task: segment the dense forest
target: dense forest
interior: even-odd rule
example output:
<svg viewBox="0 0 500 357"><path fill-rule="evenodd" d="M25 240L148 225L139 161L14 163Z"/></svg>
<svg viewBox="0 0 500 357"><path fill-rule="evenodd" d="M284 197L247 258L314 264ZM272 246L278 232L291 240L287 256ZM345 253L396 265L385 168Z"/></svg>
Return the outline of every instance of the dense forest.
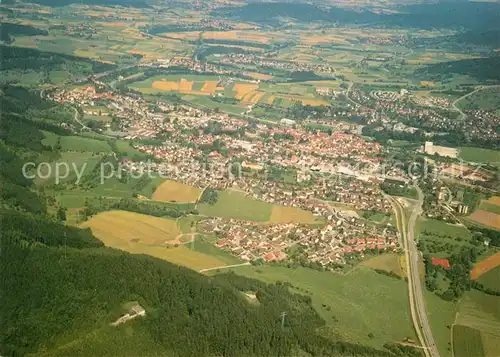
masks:
<svg viewBox="0 0 500 357"><path fill-rule="evenodd" d="M500 80L500 73L498 69L500 66L500 56L492 56L494 57L468 59L430 64L416 70L415 75L420 78L427 79L431 79L437 81L442 81L451 78L455 75L467 75L482 81L494 81L496 82Z"/></svg>
<svg viewBox="0 0 500 357"><path fill-rule="evenodd" d="M0 70L27 70L46 71L63 69L72 72L73 75L88 75L112 69L116 66L99 62L86 58L38 50L29 48L13 47L4 45L0 45L0 52L2 55L2 60L0 63Z"/></svg>
<svg viewBox="0 0 500 357"><path fill-rule="evenodd" d="M45 36L49 34L47 31L32 26L26 25L17 24L9 23L0 23L0 41L4 41L6 43L11 43L12 39L11 35L33 36L37 35L41 35Z"/></svg>
<svg viewBox="0 0 500 357"><path fill-rule="evenodd" d="M42 234L15 224L4 228L1 250L3 258L0 262L2 304L0 308L0 350L3 356L21 356L32 352L51 355L113 355L130 356L152 352L136 349L95 349L104 342L91 333L99 330L105 337L113 327L107 326L122 314L121 306L128 301L137 301L146 309L147 317L130 323L134 333L113 336L123 340L139 338L147 335L156 354L175 356L292 356L304 350L314 356L396 356L393 352L376 350L367 347L332 341L315 332L325 324L312 307L310 297L291 293L285 284L269 285L230 274L219 275L214 278L202 276L195 272L148 256L131 255L108 248L97 248L96 240L89 240L89 234L76 229L66 230L67 245L57 237L65 228L58 228L54 234L49 233L58 223L39 220L38 225ZM242 292L255 292L258 303L249 302ZM280 315L283 310L287 312L286 322L282 329ZM8 220L20 213L13 213L9 216L2 215L3 221ZM33 236L46 236L42 243ZM137 341L137 345L143 345L145 341ZM87 339L83 345L82 336Z"/></svg>

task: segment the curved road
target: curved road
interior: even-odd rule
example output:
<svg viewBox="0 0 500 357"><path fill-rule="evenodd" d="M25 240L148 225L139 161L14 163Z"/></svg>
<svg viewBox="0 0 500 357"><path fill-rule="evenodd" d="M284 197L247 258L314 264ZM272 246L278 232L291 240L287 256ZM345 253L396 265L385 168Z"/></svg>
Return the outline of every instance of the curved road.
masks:
<svg viewBox="0 0 500 357"><path fill-rule="evenodd" d="M415 227L418 216L422 213L423 195L422 191L416 185L415 187L418 193L418 202L414 207L408 220L405 216L404 210L400 203L394 198L392 200L396 208L396 216L400 228L404 249L408 275L408 279L410 306L411 313L414 326L426 357L441 357L435 343L430 326L427 314L418 264L419 253L415 239Z"/></svg>
<svg viewBox="0 0 500 357"><path fill-rule="evenodd" d="M452 106L456 111L460 113L460 118L458 119L463 120L467 118L467 116L457 105L458 102L474 94L479 91L483 90L483 89L500 87L499 85L493 85L491 86L481 86L469 93L468 93L452 102Z"/></svg>

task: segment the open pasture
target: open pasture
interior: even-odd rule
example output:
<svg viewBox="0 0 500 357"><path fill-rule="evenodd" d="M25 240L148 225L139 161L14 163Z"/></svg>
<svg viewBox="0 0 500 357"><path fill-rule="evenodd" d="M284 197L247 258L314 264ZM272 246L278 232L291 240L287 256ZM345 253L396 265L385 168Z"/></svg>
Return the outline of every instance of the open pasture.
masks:
<svg viewBox="0 0 500 357"><path fill-rule="evenodd" d="M479 277L478 281L482 284L487 288L494 290L500 291L500 263L493 268L484 273Z"/></svg>
<svg viewBox="0 0 500 357"><path fill-rule="evenodd" d="M43 145L54 146L59 142L62 151L84 152L103 153L111 153L112 149L106 141L99 140L91 138L80 136L60 136L51 132L43 131L44 137L42 141Z"/></svg>
<svg viewBox="0 0 500 357"><path fill-rule="evenodd" d="M500 151L488 149L472 147L459 147L459 157L464 160L467 161L481 163L489 163L493 164L500 165Z"/></svg>
<svg viewBox="0 0 500 357"><path fill-rule="evenodd" d="M183 183L170 180L167 180L157 187L152 196L152 200L173 202L190 203L196 202L199 197L201 193L200 189Z"/></svg>
<svg viewBox="0 0 500 357"><path fill-rule="evenodd" d="M261 222L265 222L269 221L271 215L272 205L265 202L256 200L240 192L227 190L223 191L220 191L218 201L212 205L205 203L197 205L200 213L205 215L226 218L232 218L236 219Z"/></svg>
<svg viewBox="0 0 500 357"><path fill-rule="evenodd" d="M78 176L75 170L83 174L84 178L86 173L90 173L100 161L101 156L86 152L87 153L73 152L62 152L60 159L49 163L50 167L40 166L40 169L34 180L36 185L50 185L55 183L57 174L59 178L59 183L73 184L77 182ZM68 170L62 165L68 164Z"/></svg>
<svg viewBox="0 0 500 357"><path fill-rule="evenodd" d="M408 305L407 288L404 281L385 276L365 268L361 268L347 275L342 275L330 272L322 272L302 267L294 269L274 266L243 266L231 269L237 274L260 280L269 283L274 283L278 281L290 283L293 292L310 295L314 307L326 322L328 328L342 340L357 343L363 343L378 348L388 341L401 341L407 337L415 339ZM373 337L367 337L371 333Z"/></svg>
<svg viewBox="0 0 500 357"><path fill-rule="evenodd" d="M404 273L402 269L401 258L398 254L383 254L376 256L362 262L360 265L366 267L374 269L378 269L393 273L399 276L404 276Z"/></svg>
<svg viewBox="0 0 500 357"><path fill-rule="evenodd" d="M318 223L317 219L311 212L307 211L294 207L283 206L279 205L274 205L271 211L271 215L269 219L270 223L287 223L291 222L295 223L310 224Z"/></svg>

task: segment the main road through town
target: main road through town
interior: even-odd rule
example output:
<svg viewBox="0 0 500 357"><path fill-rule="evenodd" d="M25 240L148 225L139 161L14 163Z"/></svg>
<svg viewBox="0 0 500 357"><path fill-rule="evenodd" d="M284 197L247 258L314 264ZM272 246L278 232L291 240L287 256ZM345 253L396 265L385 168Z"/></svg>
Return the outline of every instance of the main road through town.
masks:
<svg viewBox="0 0 500 357"><path fill-rule="evenodd" d="M416 222L418 217L422 212L423 194L420 188L416 187L418 194L418 200L413 207L409 218L406 217L405 211L398 200L391 198L395 210L399 228L402 238L408 275L408 279L410 307L413 323L419 340L422 346L426 357L440 357L439 352L436 346L429 323L423 292L422 282L419 271L418 263L419 253L415 239Z"/></svg>

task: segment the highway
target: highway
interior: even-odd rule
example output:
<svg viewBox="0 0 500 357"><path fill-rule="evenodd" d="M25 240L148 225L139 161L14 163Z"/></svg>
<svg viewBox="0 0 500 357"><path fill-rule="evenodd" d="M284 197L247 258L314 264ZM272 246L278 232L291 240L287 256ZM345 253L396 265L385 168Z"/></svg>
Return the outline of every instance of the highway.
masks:
<svg viewBox="0 0 500 357"><path fill-rule="evenodd" d="M423 287L419 272L418 261L419 253L415 239L415 227L418 216L422 213L423 195L422 191L416 185L415 187L418 193L418 203L414 206L408 220L401 204L398 200L391 198L396 212L396 216L402 239L404 249L408 275L408 280L410 307L413 322L417 335L426 357L441 357L435 344L428 318L423 292Z"/></svg>

